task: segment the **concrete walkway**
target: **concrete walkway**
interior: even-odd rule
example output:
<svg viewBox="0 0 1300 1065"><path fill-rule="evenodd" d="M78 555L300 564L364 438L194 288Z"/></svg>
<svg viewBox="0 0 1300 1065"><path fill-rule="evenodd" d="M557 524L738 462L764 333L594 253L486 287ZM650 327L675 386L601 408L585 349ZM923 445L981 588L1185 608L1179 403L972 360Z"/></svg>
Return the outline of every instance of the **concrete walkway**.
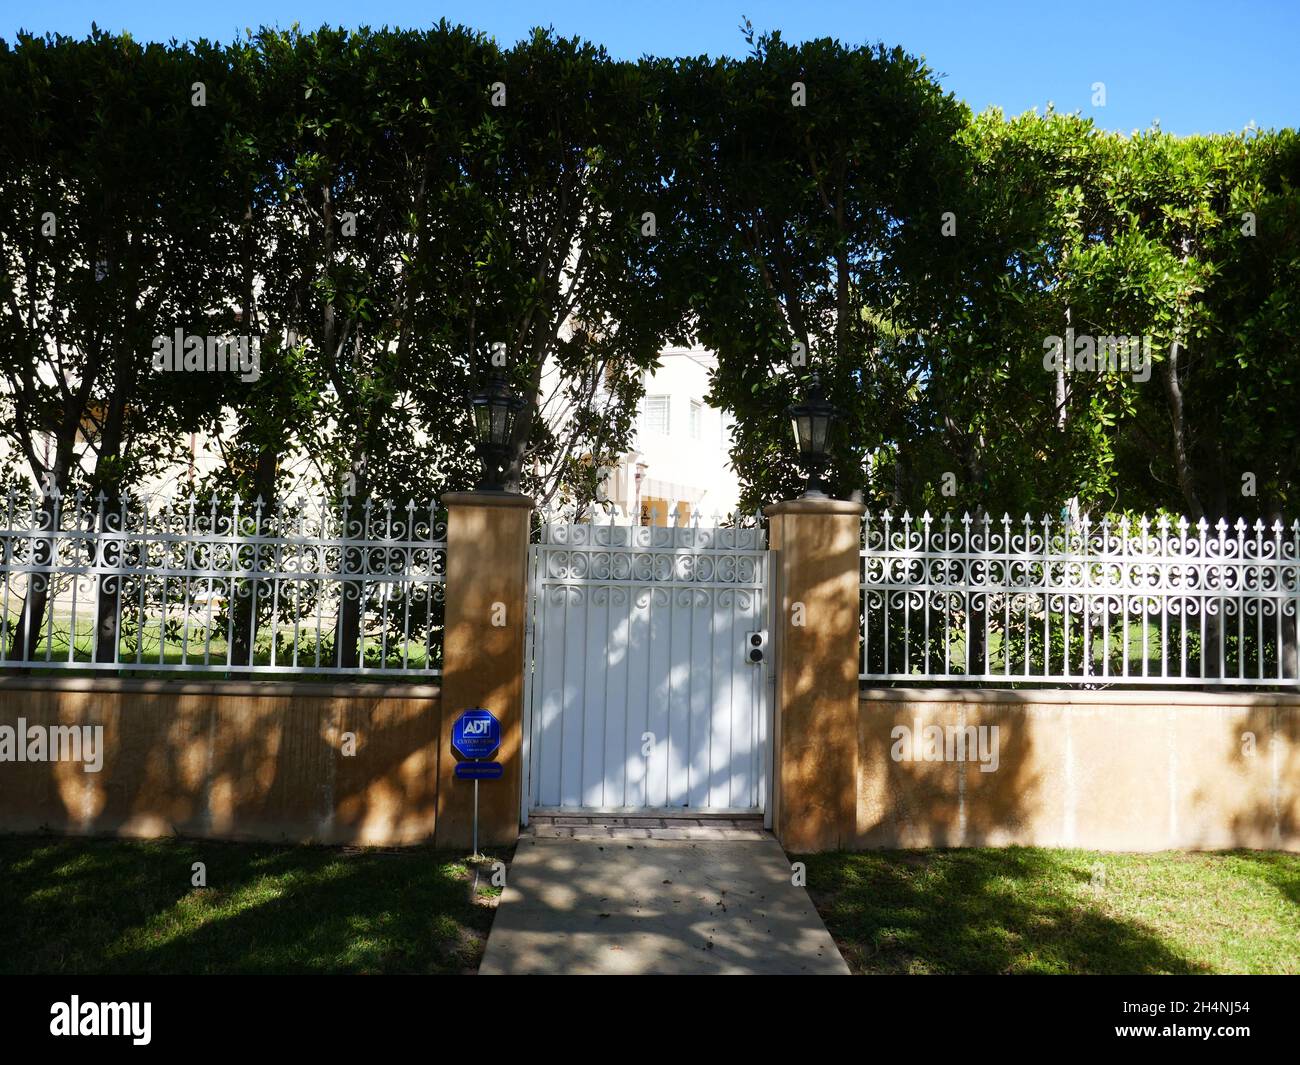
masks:
<svg viewBox="0 0 1300 1065"><path fill-rule="evenodd" d="M570 836L526 835L520 839L479 971L483 974L847 974L848 970L804 888L792 886L790 862L773 836L735 829L733 838L713 826L693 833L714 838L679 838L684 828L644 826L648 838L640 837L641 826L594 826Z"/></svg>

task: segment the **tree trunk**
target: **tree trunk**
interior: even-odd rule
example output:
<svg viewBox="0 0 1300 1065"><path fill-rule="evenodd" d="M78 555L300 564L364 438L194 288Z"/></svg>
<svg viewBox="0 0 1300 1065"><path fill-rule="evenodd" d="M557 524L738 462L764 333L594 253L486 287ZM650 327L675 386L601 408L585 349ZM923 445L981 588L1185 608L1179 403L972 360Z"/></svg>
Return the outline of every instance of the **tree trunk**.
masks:
<svg viewBox="0 0 1300 1065"><path fill-rule="evenodd" d="M257 634L264 608L259 610L257 582L255 577L245 585L246 594L240 594L236 579L232 578L230 592L230 609L233 619L233 634L230 649L230 666L251 666L254 660ZM279 452L275 446L267 445L259 450L249 494L250 501L263 500L259 534L267 527L276 510L276 480ZM258 546L254 544L253 557L255 571L260 551Z"/></svg>
<svg viewBox="0 0 1300 1065"><path fill-rule="evenodd" d="M55 556L56 500L51 493L45 493L38 514L40 531L52 534L46 537L33 534L31 561L33 569L29 574L22 612L14 633L9 654L9 658L32 663L39 642L50 592L50 575L35 572L36 567L50 566Z"/></svg>
<svg viewBox="0 0 1300 1065"><path fill-rule="evenodd" d="M530 377L530 394L525 397L525 406L515 421L503 481L506 491L521 492L523 482L522 473L528 443L540 400L540 383L545 355L543 351L534 354L533 367Z"/></svg>
<svg viewBox="0 0 1300 1065"><path fill-rule="evenodd" d="M1175 340L1171 345L1169 357L1165 364L1163 376L1172 433L1173 454L1180 492L1183 498L1189 520L1195 522L1204 517L1205 512L1195 487L1195 474L1191 462L1187 440L1182 390L1178 372L1181 344ZM1208 682L1219 677L1219 652L1226 635L1224 610L1229 602L1220 598L1217 602L1218 612L1205 616L1205 637L1201 652L1202 677ZM1207 600L1202 603L1202 610L1209 606ZM1168 654L1168 649L1162 648L1162 655Z"/></svg>
<svg viewBox="0 0 1300 1065"><path fill-rule="evenodd" d="M355 668L362 664L360 643L363 634L364 610L367 592L365 576L355 572L363 568L363 558L359 555L352 555L351 560L355 565L349 568L349 557L346 551L340 557L341 571L339 613L337 632L336 663L343 668ZM365 457L360 457L353 462L352 471L355 482L356 493L348 501L348 522L365 522L364 504L370 494ZM345 539L351 538L351 531L345 528L342 533Z"/></svg>
<svg viewBox="0 0 1300 1065"><path fill-rule="evenodd" d="M96 468L97 477L92 486L105 496L98 515L98 526L100 534L98 565L117 572L100 574L97 583L94 657L97 662L116 662L120 636L118 607L121 597L121 572L122 540L109 538L116 518L120 515L121 493L119 464L125 419L125 397L119 390L111 396L103 428ZM100 481L98 474L102 469L107 475Z"/></svg>
<svg viewBox="0 0 1300 1065"><path fill-rule="evenodd" d="M1184 417L1182 390L1178 375L1178 364L1181 345L1175 340L1171 345L1169 358L1164 366L1164 380L1172 431L1174 456L1180 491L1187 507L1189 520L1195 521L1204 516L1204 510L1195 488L1195 479L1189 455Z"/></svg>
<svg viewBox="0 0 1300 1065"><path fill-rule="evenodd" d="M53 467L47 471L38 517L41 531L50 534L44 537L33 535L32 567L50 566L55 560L56 511L61 510L56 504L55 490L63 495L67 492L76 434L80 424L79 411L77 417L65 415L58 434ZM50 589L50 575L33 573L29 577L22 613L14 631L9 652L9 659L29 662L34 659L48 605Z"/></svg>

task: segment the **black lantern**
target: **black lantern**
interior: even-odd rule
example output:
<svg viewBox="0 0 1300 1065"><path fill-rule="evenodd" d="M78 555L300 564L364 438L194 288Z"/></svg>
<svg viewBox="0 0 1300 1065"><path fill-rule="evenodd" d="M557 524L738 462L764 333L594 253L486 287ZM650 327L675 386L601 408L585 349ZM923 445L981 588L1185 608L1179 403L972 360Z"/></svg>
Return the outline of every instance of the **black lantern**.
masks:
<svg viewBox="0 0 1300 1065"><path fill-rule="evenodd" d="M805 402L788 407L787 413L792 422L800 457L800 463L807 474L807 483L803 498L827 498L828 486L822 475L830 460L830 436L832 424L838 413L837 409L826 400L818 375L814 373L811 377Z"/></svg>
<svg viewBox="0 0 1300 1065"><path fill-rule="evenodd" d="M483 463L484 476L478 490L499 491L503 489L503 469L508 459L514 424L517 416L524 406L525 400L512 392L503 373L499 370L492 373L484 389L472 398L475 421L476 449Z"/></svg>

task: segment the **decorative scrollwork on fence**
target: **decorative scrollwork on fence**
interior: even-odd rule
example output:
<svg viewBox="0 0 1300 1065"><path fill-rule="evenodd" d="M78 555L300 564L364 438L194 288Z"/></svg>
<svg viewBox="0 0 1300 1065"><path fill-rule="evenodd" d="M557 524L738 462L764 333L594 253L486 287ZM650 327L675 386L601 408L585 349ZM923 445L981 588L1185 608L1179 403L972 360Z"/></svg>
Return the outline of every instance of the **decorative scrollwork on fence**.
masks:
<svg viewBox="0 0 1300 1065"><path fill-rule="evenodd" d="M423 675L440 675L447 518L435 505L343 501L340 505L198 497L161 502L52 494L28 500L10 492L0 518L0 667L320 674L396 671Z"/></svg>
<svg viewBox="0 0 1300 1065"><path fill-rule="evenodd" d="M664 526L641 526L564 522L540 525L539 540L545 546L542 579L546 582L711 585L754 586L762 577L762 560L766 547L763 529L758 526L707 527L698 525Z"/></svg>
<svg viewBox="0 0 1300 1065"><path fill-rule="evenodd" d="M865 515L861 556L862 621L861 678L913 682L932 680L1031 681L1077 684L1131 683L1296 686L1300 683L1300 637L1296 624L1300 590L1300 522L1273 525L1141 518L1102 521L1023 517L894 515Z"/></svg>

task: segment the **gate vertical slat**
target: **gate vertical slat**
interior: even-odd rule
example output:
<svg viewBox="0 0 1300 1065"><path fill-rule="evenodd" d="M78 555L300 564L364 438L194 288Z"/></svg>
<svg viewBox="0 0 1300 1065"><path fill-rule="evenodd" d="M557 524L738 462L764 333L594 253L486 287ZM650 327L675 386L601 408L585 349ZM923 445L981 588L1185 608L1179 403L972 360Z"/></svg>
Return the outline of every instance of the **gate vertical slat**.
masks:
<svg viewBox="0 0 1300 1065"><path fill-rule="evenodd" d="M729 684L731 672L727 658L727 642L729 635L726 616L728 591L714 589L711 594L710 629L710 669L709 706L710 734L708 752L707 788L709 806L724 807L729 805L730 780L721 774L728 766L728 751L730 744L730 697Z"/></svg>
<svg viewBox="0 0 1300 1065"><path fill-rule="evenodd" d="M628 648L626 676L628 710L624 758L628 776L627 790L623 805L643 807L647 805L649 758L642 754L642 735L652 731L650 721L650 692L648 683L649 645L649 593L636 588L629 596L628 615Z"/></svg>
<svg viewBox="0 0 1300 1065"><path fill-rule="evenodd" d="M538 586L536 569L538 557L538 548L530 546L527 557L525 591L525 651L523 675L522 734L521 762L524 773L524 781L521 790L520 822L527 826L529 809L535 802L535 782L534 749L531 743L533 716L533 696L534 686L541 683L541 679L537 674L541 666L534 653L536 627L539 621L539 608L536 592Z"/></svg>
<svg viewBox="0 0 1300 1065"><path fill-rule="evenodd" d="M692 636L692 591L670 590L670 653L672 684L669 712L669 769L667 807L685 806L689 804L689 751L691 700L690 692Z"/></svg>
<svg viewBox="0 0 1300 1065"><path fill-rule="evenodd" d="M710 797L709 764L712 723L712 651L711 644L712 624L711 597L707 591L691 591L691 662L690 707L688 745L689 750L687 791L689 803L692 807L708 806Z"/></svg>
<svg viewBox="0 0 1300 1065"><path fill-rule="evenodd" d="M652 695L649 731L655 736L650 763L650 786L647 790L646 805L650 807L667 807L670 803L671 741L671 716L674 682L672 665L671 590L649 589L650 633L651 652L647 668L647 689Z"/></svg>
<svg viewBox="0 0 1300 1065"><path fill-rule="evenodd" d="M757 752L759 745L757 711L761 704L761 686L764 670L751 665L742 676L741 695L734 703L741 715L738 721L738 733L743 739L743 777L741 789L736 795L742 800L736 804L755 808L759 805ZM758 615L759 596L748 595L745 602L741 638L748 632L761 630L766 627Z"/></svg>
<svg viewBox="0 0 1300 1065"><path fill-rule="evenodd" d="M561 805L578 807L582 804L583 728L583 714L585 710L582 697L585 684L585 653L587 626L587 606L585 598L572 592L564 594L564 630L566 634L563 697L561 723Z"/></svg>
<svg viewBox="0 0 1300 1065"><path fill-rule="evenodd" d="M603 739L602 807L620 807L626 805L628 718L631 712L626 683L630 632L627 628L629 590L625 587L612 587L607 590L605 636L606 644L604 690L602 701Z"/></svg>
<svg viewBox="0 0 1300 1065"><path fill-rule="evenodd" d="M579 787L583 805L595 808L604 808L604 688L608 673L608 594L602 595L600 586L589 590L586 607L586 649L599 648L601 653L585 655L585 681L584 685L581 772Z"/></svg>
<svg viewBox="0 0 1300 1065"><path fill-rule="evenodd" d="M570 640L568 628L569 594L564 588L547 588L544 584L539 591L543 602L542 624L539 630L539 638L546 670L545 707L540 756L542 767L541 780L543 799L540 805L560 805L564 797L564 763L566 752L564 729L567 709L570 699Z"/></svg>
<svg viewBox="0 0 1300 1065"><path fill-rule="evenodd" d="M748 675L743 673L734 676L731 683L729 723L730 745L728 761L730 776L728 783L729 805L739 807L750 805L748 794L749 747L748 740L749 723L748 719ZM740 624L740 612L744 607L741 594L735 593L729 610L732 640L744 645L744 625Z"/></svg>

